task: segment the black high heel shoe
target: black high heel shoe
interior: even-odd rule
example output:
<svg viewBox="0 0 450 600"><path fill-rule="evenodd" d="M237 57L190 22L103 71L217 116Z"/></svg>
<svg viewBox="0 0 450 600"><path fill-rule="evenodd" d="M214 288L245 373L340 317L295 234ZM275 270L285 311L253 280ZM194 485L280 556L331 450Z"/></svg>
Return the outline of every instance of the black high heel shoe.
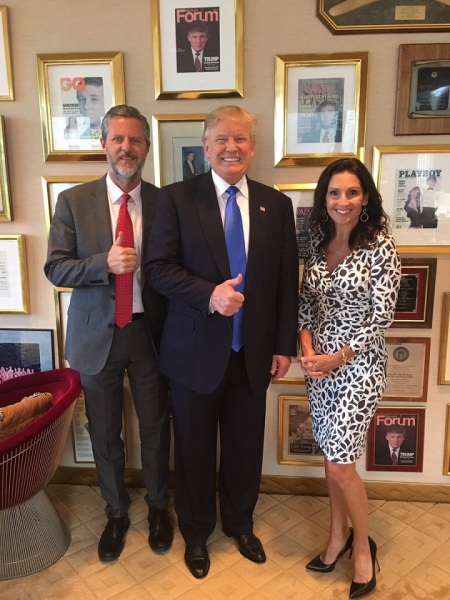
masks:
<svg viewBox="0 0 450 600"><path fill-rule="evenodd" d="M349 598L351 600L362 597L368 594L375 589L376 585L376 579L375 562L378 567L378 571L380 571L380 567L378 561L376 557L377 551L377 546L374 540L369 537L369 541L370 551L372 562L373 574L372 579L368 582L364 583L360 583L352 581L350 589Z"/></svg>
<svg viewBox="0 0 450 600"><path fill-rule="evenodd" d="M327 564L322 561L319 555L316 557L306 565L306 569L317 572L326 573L333 571L335 567L337 562L347 551L352 550L353 542L353 530L354 529L350 528L350 534L344 546L338 554L334 562Z"/></svg>

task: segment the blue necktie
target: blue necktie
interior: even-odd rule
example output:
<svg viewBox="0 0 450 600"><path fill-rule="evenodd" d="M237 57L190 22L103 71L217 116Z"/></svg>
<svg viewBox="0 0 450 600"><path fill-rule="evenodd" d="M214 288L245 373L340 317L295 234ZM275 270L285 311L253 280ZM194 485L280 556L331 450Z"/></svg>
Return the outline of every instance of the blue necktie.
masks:
<svg viewBox="0 0 450 600"><path fill-rule="evenodd" d="M241 213L236 200L236 195L239 190L236 186L231 186L226 190L229 195L227 202L225 213L225 237L231 272L231 278L235 278L240 272L244 278L241 284L235 287L235 290L244 293L245 283L246 261L246 257L244 235ZM240 350L243 344L243 306L233 317L233 330L232 349L236 351Z"/></svg>

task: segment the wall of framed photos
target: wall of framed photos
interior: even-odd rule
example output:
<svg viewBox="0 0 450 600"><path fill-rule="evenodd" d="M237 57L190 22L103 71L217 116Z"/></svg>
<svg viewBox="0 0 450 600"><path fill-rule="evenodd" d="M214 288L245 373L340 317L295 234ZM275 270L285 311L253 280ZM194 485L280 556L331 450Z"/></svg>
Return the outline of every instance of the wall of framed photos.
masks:
<svg viewBox="0 0 450 600"><path fill-rule="evenodd" d="M212 94L204 83L182 91L185 80L164 64L172 43L165 35L165 23L158 21L158 0L133 0L125 6L121 0L79 0L75 6L68 0L58 0L58 11L53 0L6 0L11 84L0 90L0 248L18 262L23 275L15 286L11 307L4 311L0 294L1 327L8 330L54 330L55 367L61 365L61 339L67 290L54 290L43 274L47 240L47 230L59 185L70 185L103 175L107 169L95 141L72 152L59 125L50 126L48 120L57 114L51 99L61 62L70 77L76 76L76 65L98 61L93 73L110 82L108 102L121 101L137 106L151 121L154 144L144 170L144 179L166 182L172 177L165 150L178 126L183 139L199 138L201 116L224 103L234 103L253 111L258 116L257 147L249 176L291 194L294 207L310 204L311 191L324 165L332 159L332 153L319 154L313 141L300 153L284 124L290 117L279 108L292 97L292 78L306 79L325 64L331 77L358 91L358 101L343 100L344 110L356 112L354 143L349 152L359 155L382 183L390 177L389 164L401 162L404 153L406 168L413 169L423 155L435 157L437 169L447 170L450 136L424 126L409 132L399 112L409 110L403 91L404 71L398 83L399 64L404 70L405 56L439 60L438 44L448 45L448 31L424 29L384 33L372 29L336 35L316 15L316 1L283 0L279 5L270 0L223 0L210 4L222 9L224 28L231 31L232 58L224 82L213 72ZM394 415L408 420L421 450L411 468L380 469L373 448L361 459L360 470L365 480L450 484L450 410L450 337L449 308L450 236L443 225L436 238L410 238L407 229L401 229L405 276L404 304L396 326L387 333L398 357L406 347L415 362L394 368L398 377L411 375L415 365L421 365L422 378L402 397L394 377L388 399L383 402L380 423ZM264 475L323 477L320 457L309 460L306 447L289 446L289 408L306 424L305 389L298 367L294 365L289 378L268 390ZM128 467L139 468L136 428L128 393L125 420ZM93 465L80 437L78 448L69 440L62 462L67 466ZM410 317L409 293L419 294L423 314ZM440 189L450 208L450 174L444 171ZM386 191L386 202L393 214L399 200ZM449 131L450 115L441 114L442 131ZM190 5L186 0L166 4L183 7ZM399 84L403 95L398 102L396 91ZM400 44L409 46L400 58ZM333 64L332 55L338 53L338 64ZM222 56L224 67L231 58ZM0 63L0 80L5 67ZM218 64L211 59L211 70Z"/></svg>

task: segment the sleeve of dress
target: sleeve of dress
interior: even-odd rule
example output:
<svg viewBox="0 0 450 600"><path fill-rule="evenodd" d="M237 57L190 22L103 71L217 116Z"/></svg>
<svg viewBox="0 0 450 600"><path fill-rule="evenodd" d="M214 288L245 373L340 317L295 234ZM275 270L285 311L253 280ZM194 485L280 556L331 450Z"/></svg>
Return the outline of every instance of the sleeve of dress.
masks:
<svg viewBox="0 0 450 600"><path fill-rule="evenodd" d="M307 257L305 259L305 264L302 282L300 289L299 298L298 325L298 331L306 329L313 330L317 311L316 297L314 285L314 278L315 254L310 246Z"/></svg>
<svg viewBox="0 0 450 600"><path fill-rule="evenodd" d="M380 237L377 244L371 253L371 281L372 304L370 314L357 330L352 338L347 344L356 354L371 347L375 339L390 326L393 321L400 283L401 273L401 264L395 241L391 236Z"/></svg>

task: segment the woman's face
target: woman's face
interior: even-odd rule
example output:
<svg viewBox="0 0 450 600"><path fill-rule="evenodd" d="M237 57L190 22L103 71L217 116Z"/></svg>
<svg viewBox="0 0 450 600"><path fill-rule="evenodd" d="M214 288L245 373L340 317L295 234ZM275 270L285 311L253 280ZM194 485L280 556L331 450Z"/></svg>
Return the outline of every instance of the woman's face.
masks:
<svg viewBox="0 0 450 600"><path fill-rule="evenodd" d="M334 222L337 229L343 227L352 229L357 224L362 211L363 206L367 205L368 201L367 197L364 195L361 183L357 176L349 172L345 172L337 173L331 177L326 196L326 209L329 216Z"/></svg>

